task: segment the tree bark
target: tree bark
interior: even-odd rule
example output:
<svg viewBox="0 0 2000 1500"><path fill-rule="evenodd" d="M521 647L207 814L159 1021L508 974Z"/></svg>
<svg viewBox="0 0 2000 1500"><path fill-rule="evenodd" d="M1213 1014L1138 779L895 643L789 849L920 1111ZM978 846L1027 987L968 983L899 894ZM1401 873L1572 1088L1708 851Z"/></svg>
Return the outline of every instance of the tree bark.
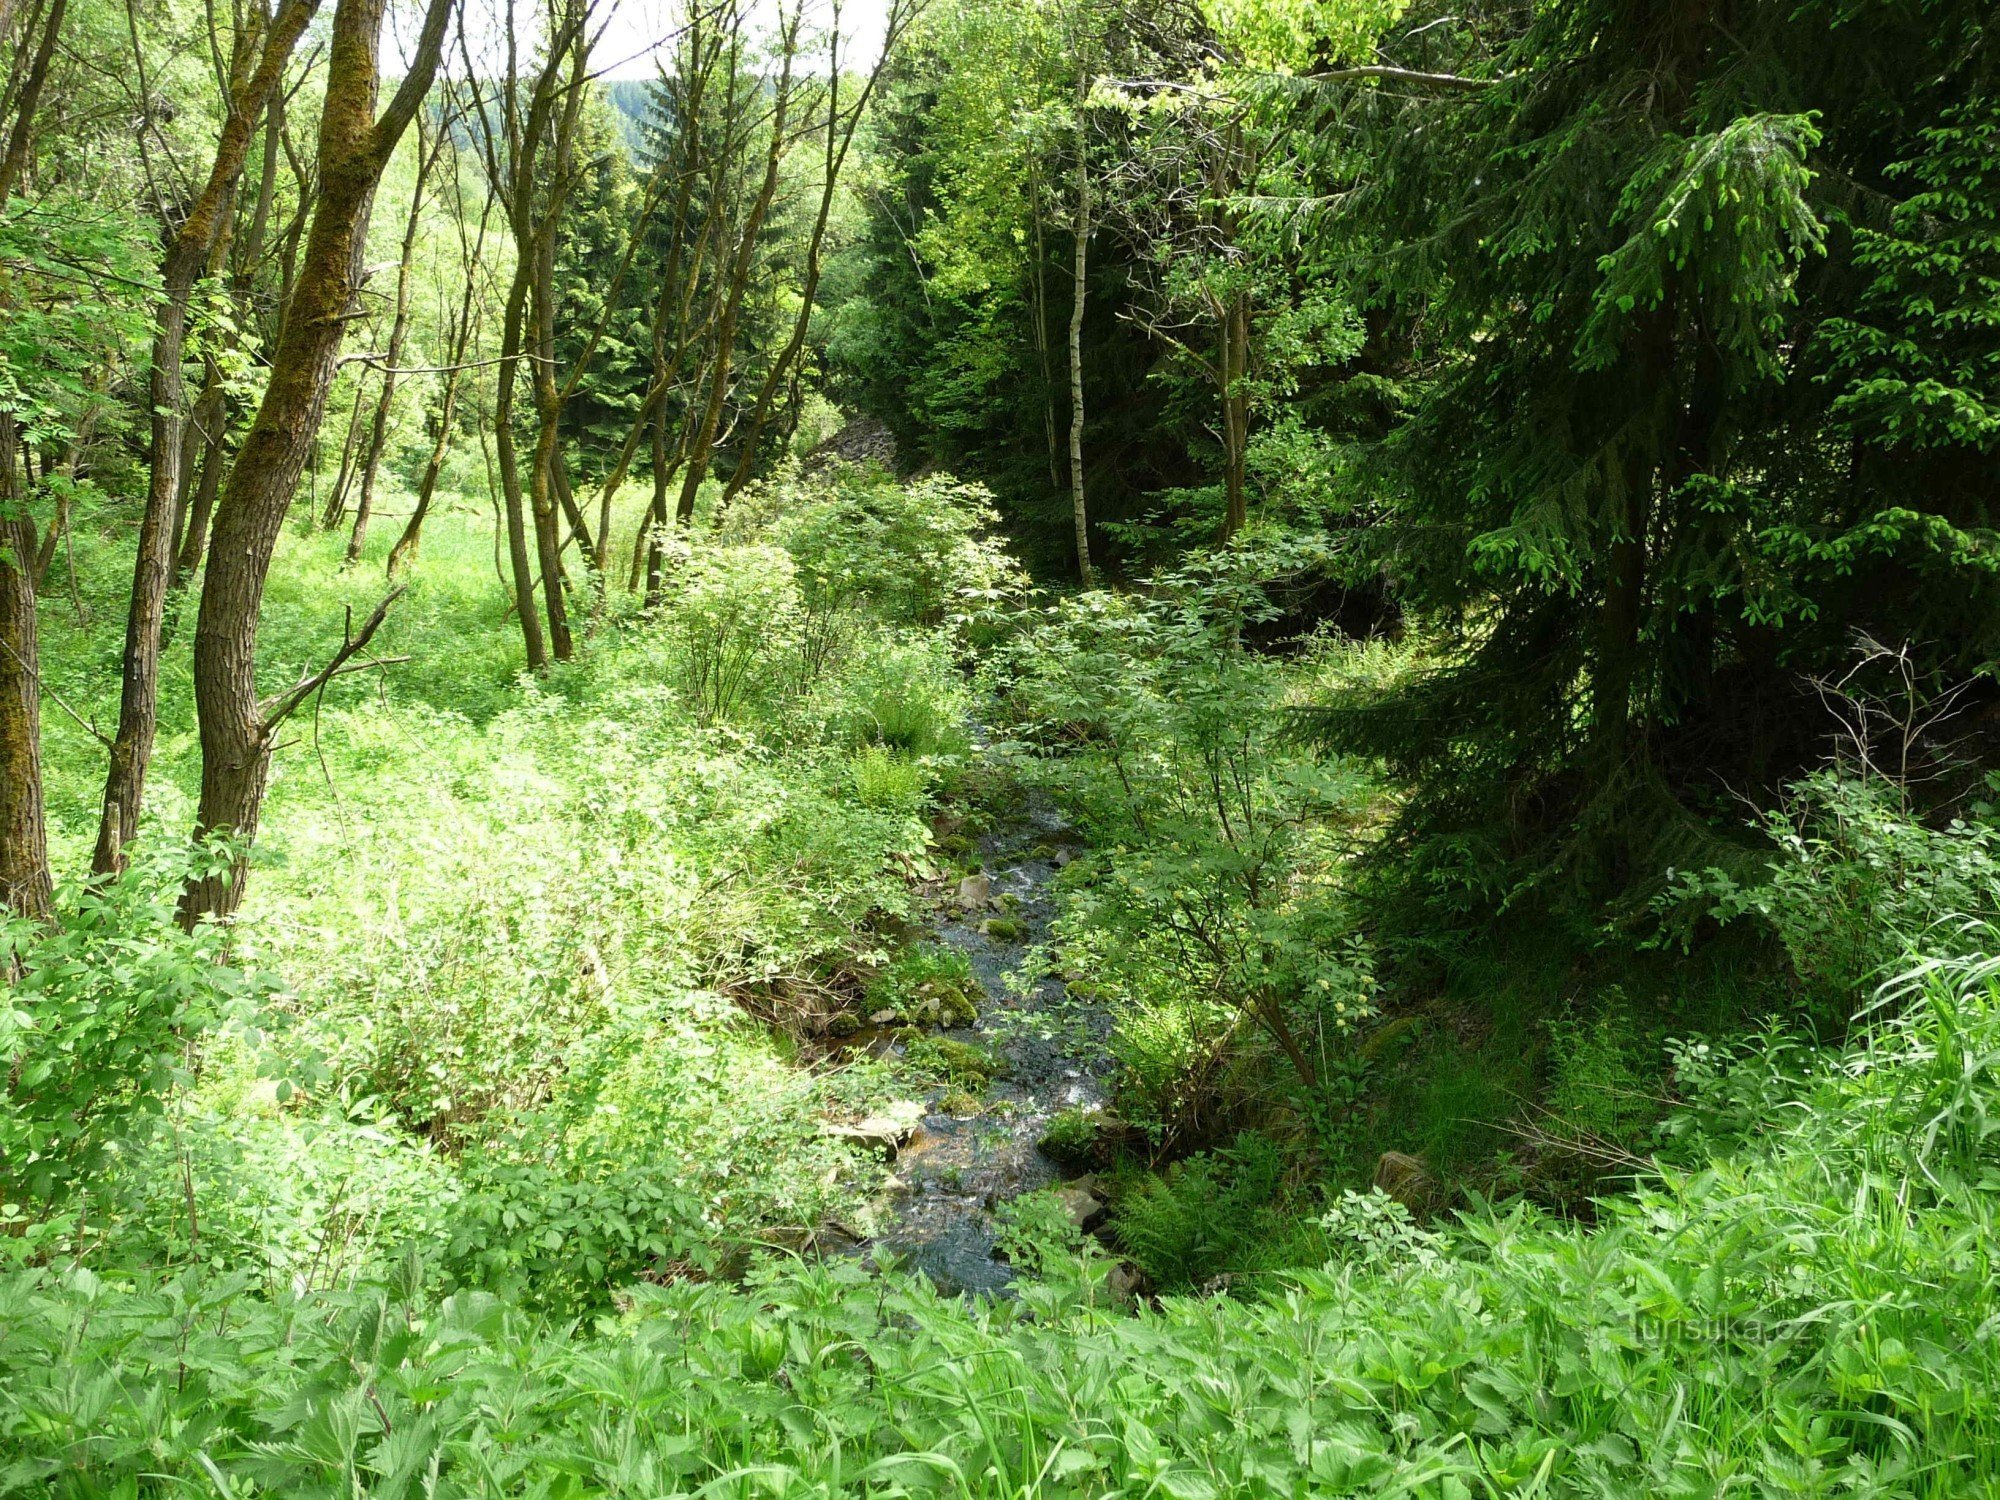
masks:
<svg viewBox="0 0 2000 1500"><path fill-rule="evenodd" d="M177 593L184 589L203 560L215 501L219 492L225 464L222 428L229 418L227 395L218 378L207 385L195 408L195 425L204 431L198 474L179 523L172 589Z"/></svg>
<svg viewBox="0 0 2000 1500"><path fill-rule="evenodd" d="M1219 539L1226 542L1241 530L1247 519L1246 461L1249 420L1249 397L1245 385L1249 372L1249 309L1245 295L1233 292L1228 298L1221 330L1220 368L1225 452L1225 512Z"/></svg>
<svg viewBox="0 0 2000 1500"><path fill-rule="evenodd" d="M523 634L527 668L537 672L546 669L549 660L540 615L534 604L534 572L528 549L526 515L513 428L515 392L528 288L525 271L518 267L503 314L502 337L493 420L494 442L501 485L514 602Z"/></svg>
<svg viewBox="0 0 2000 1500"><path fill-rule="evenodd" d="M391 331L387 347L382 386L372 420L361 476L355 518L344 560L350 565L360 560L371 514L374 487L386 442L400 362L407 337L416 243L421 225L421 213L427 178L442 148L444 137L441 131L434 145L420 117L418 123L419 143L414 186L401 247Z"/></svg>
<svg viewBox="0 0 2000 1500"><path fill-rule="evenodd" d="M0 207L4 204L24 174L33 150L33 124L41 91L44 86L57 44L66 10L66 0L51 0L42 20L42 33L14 104L14 119L4 153L0 158ZM16 55L25 49L25 35Z"/></svg>
<svg viewBox="0 0 2000 1500"><path fill-rule="evenodd" d="M536 353L532 375L538 422L530 473L530 488L551 656L560 663L570 660L574 651L563 587L561 557L562 549L555 470L561 405L553 372L554 328L554 270L557 215L552 208L545 231L536 238L532 296ZM558 173L566 172L567 139L555 167Z"/></svg>
<svg viewBox="0 0 2000 1500"><path fill-rule="evenodd" d="M1083 446L1085 415L1083 387L1082 334L1086 306L1088 261L1092 206L1084 110L1087 93L1087 73L1080 72L1077 99L1076 218L1074 228L1073 275L1074 288L1068 334L1070 414L1069 454L1074 536L1080 582L1087 589L1095 584L1089 546Z"/></svg>
<svg viewBox="0 0 2000 1500"><path fill-rule="evenodd" d="M359 283L370 206L382 172L434 78L453 0L431 0L407 74L387 108L377 118L378 51L386 0L338 0L333 20L318 152L320 189L292 297L272 359L265 393L219 503L194 642L195 688L203 761L196 836L227 836L235 844L227 868L191 879L183 891L178 916L189 929L208 916L227 917L240 905L247 873L247 846L257 830L279 715L260 706L256 686L256 643L259 611L276 541L319 427Z"/></svg>
<svg viewBox="0 0 2000 1500"><path fill-rule="evenodd" d="M319 530L331 531L340 525L345 515L348 495L352 487L363 427L362 416L366 403L366 371L358 373L336 476L318 521Z"/></svg>
<svg viewBox="0 0 2000 1500"><path fill-rule="evenodd" d="M125 867L125 851L135 832L157 725L158 672L165 604L174 578L175 531L182 492L184 401L182 365L189 305L196 280L207 265L233 206L256 120L279 81L294 48L317 7L318 0L288 0L259 37L254 30L238 46L229 106L207 182L168 247L162 270L162 296L155 325L150 382L152 465L137 547L122 668L119 725L112 742L92 868L97 876L115 875Z"/></svg>
<svg viewBox="0 0 2000 1500"><path fill-rule="evenodd" d="M18 426L11 411L0 411L0 907L36 922L52 916L52 884L48 860L40 733L40 668L37 603L33 577L34 531L17 476Z"/></svg>

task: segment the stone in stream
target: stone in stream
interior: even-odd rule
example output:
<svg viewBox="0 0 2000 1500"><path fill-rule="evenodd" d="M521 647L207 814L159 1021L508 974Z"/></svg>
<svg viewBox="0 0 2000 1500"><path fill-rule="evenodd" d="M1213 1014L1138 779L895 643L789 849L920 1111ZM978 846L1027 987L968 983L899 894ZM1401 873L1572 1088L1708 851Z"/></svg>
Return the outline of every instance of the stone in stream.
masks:
<svg viewBox="0 0 2000 1500"><path fill-rule="evenodd" d="M959 883L957 890L957 900L963 910L970 912L986 909L992 902L991 878L985 872L978 872L964 877Z"/></svg>
<svg viewBox="0 0 2000 1500"><path fill-rule="evenodd" d="M923 1112L923 1105L912 1101L896 1101L879 1112L854 1123L829 1123L821 1125L820 1134L825 1137L844 1141L867 1149L880 1150L892 1155L912 1137Z"/></svg>
<svg viewBox="0 0 2000 1500"><path fill-rule="evenodd" d="M1114 1297L1122 1301L1129 1300L1138 1295L1144 1288L1145 1278L1137 1268L1127 1263L1121 1262L1113 1267L1106 1277L1106 1289Z"/></svg>
<svg viewBox="0 0 2000 1500"><path fill-rule="evenodd" d="M1077 1229L1087 1233L1103 1220L1106 1213L1106 1204L1087 1187L1073 1182L1056 1190L1056 1199Z"/></svg>

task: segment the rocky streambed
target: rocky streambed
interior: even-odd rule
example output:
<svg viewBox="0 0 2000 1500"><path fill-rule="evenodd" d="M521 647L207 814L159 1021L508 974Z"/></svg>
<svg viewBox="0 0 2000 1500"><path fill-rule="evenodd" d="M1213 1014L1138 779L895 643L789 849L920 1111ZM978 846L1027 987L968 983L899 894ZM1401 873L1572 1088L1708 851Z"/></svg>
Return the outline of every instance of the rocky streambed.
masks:
<svg viewBox="0 0 2000 1500"><path fill-rule="evenodd" d="M1044 939L1055 910L1051 885L1073 841L1065 821L1047 801L1032 798L977 842L980 871L943 894L932 935L968 959L979 989L977 1019L936 1035L979 1049L1000 1065L976 1103L961 1090L935 1089L896 1150L882 1216L886 1226L866 1249L879 1260L891 1253L905 1268L921 1270L942 1287L956 1291L1005 1291L1015 1272L998 1254L998 1207L1018 1195L1060 1184L1069 1173L1038 1146L1058 1114L1101 1109L1107 1096L1109 1018L1101 1006L1070 994L1060 976L1023 972L1032 949ZM1082 1192L1073 1195L1073 1217L1087 1219L1094 1207Z"/></svg>

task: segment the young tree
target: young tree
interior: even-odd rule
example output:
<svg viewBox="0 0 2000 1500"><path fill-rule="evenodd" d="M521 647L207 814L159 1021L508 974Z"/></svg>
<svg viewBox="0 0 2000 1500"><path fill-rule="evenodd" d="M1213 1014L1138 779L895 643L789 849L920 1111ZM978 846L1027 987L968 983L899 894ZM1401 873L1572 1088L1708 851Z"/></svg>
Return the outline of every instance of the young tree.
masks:
<svg viewBox="0 0 2000 1500"><path fill-rule="evenodd" d="M922 12L922 0L891 0L881 50L851 103L841 104L842 56L841 5L835 0L829 23L824 145L819 199L807 246L798 307L789 339L770 362L758 390L748 422L738 440L738 459L718 505L724 510L751 480L760 458L760 442L770 418L777 390L789 380L792 389L791 404L796 405L800 357L808 339L824 265L825 239L841 176L858 128L904 33Z"/></svg>
<svg viewBox="0 0 2000 1500"><path fill-rule="evenodd" d="M186 406L182 367L190 300L231 215L256 122L279 87L289 59L318 6L318 0L284 0L274 14L252 11L235 36L224 122L206 182L177 227L170 228L162 267L150 372L151 465L135 560L123 660L119 722L111 747L92 870L100 876L119 873L136 827L157 726L159 661L165 604L174 578L175 525L183 497ZM170 207L162 202L155 207L165 216Z"/></svg>
<svg viewBox="0 0 2000 1500"><path fill-rule="evenodd" d="M479 274L495 199L489 183L482 197L476 229L469 229L461 181L455 178L452 197L454 222L460 246L461 285L458 306L447 322L445 383L435 418L435 436L418 487L413 509L387 560L387 575L392 584L417 561L423 527L432 505L453 434L458 400L465 377L468 351L474 346L478 317Z"/></svg>
<svg viewBox="0 0 2000 1500"><path fill-rule="evenodd" d="M386 443L401 361L409 327L411 290L424 198L429 176L448 147L453 121L445 120L435 129L427 129L421 112L417 122L419 135L414 183L401 244L390 334L382 361L382 382L372 419L361 469L355 515L345 558L350 565L360 559L372 510L374 487Z"/></svg>
<svg viewBox="0 0 2000 1500"><path fill-rule="evenodd" d="M708 393L685 449L685 465L675 515L681 525L691 522L701 483L706 479L724 405L729 392L739 323L762 228L777 192L785 157L795 141L787 127L795 99L794 65L797 59L803 4L798 4L780 13L778 24L779 74L774 89L762 180L737 236L735 251L722 287L714 340L714 352L707 374Z"/></svg>
<svg viewBox="0 0 2000 1500"><path fill-rule="evenodd" d="M1093 229L1093 217L1087 109L1091 85L1088 49L1079 49L1074 118L1075 131L1072 303L1068 332L1070 419L1068 444L1074 537L1079 578L1085 588L1094 587L1094 574L1090 558L1084 460L1085 410L1084 406L1083 333L1088 282L1088 248Z"/></svg>
<svg viewBox="0 0 2000 1500"><path fill-rule="evenodd" d="M386 0L338 0L333 18L318 150L319 191L308 237L271 363L265 395L236 459L217 510L213 551L204 580L194 644L195 688L202 752L202 779L196 836L227 835L237 846L226 866L190 880L181 897L180 918L188 928L206 916L229 916L239 905L267 781L275 731L291 712L363 647L384 613L380 608L357 636L351 634L325 670L270 701L259 701L255 673L258 618L274 546L320 423L360 279L370 205L388 159L427 94L437 68L454 0L430 0L403 82L378 116L378 57Z"/></svg>
<svg viewBox="0 0 2000 1500"><path fill-rule="evenodd" d="M34 578L35 532L22 482L19 412L0 390L0 906L35 921L50 915L52 896L41 758L39 626ZM47 0L39 15L27 16L14 56L29 55L27 67L9 76L4 102L7 106L5 155L0 157L0 216L23 176L31 148L35 116L61 30L66 0ZM0 288L0 320L8 315L5 290Z"/></svg>

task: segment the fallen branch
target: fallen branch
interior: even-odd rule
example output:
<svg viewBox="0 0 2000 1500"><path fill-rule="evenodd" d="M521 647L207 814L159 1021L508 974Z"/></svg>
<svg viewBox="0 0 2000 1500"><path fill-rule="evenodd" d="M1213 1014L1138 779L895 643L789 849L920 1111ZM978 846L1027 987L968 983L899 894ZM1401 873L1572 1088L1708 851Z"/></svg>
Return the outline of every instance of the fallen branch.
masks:
<svg viewBox="0 0 2000 1500"><path fill-rule="evenodd" d="M343 645L321 670L301 677L294 686L259 708L264 737L268 739L282 723L308 699L338 677L350 673L407 661L408 657L376 658L350 666L351 659L364 650L385 619L389 609L406 591L406 586L398 585L383 597L357 633L353 627L351 606L347 609Z"/></svg>
<svg viewBox="0 0 2000 1500"><path fill-rule="evenodd" d="M1467 92L1485 90L1504 80L1478 78L1405 69L1387 65L1364 65L1305 75L1310 81L1323 83L1377 79L1454 92Z"/></svg>

